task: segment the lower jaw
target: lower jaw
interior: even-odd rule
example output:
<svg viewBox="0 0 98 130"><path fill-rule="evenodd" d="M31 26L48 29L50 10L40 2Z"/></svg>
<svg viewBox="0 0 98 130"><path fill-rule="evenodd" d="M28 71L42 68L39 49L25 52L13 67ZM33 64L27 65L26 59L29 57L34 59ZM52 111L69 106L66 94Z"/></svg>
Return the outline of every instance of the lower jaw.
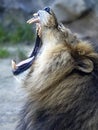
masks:
<svg viewBox="0 0 98 130"><path fill-rule="evenodd" d="M18 75L29 69L32 65L35 60L41 46L41 40L38 34L37 35L36 41L34 49L28 59L23 61L18 64L16 64L13 60L12 63L12 71L14 75Z"/></svg>

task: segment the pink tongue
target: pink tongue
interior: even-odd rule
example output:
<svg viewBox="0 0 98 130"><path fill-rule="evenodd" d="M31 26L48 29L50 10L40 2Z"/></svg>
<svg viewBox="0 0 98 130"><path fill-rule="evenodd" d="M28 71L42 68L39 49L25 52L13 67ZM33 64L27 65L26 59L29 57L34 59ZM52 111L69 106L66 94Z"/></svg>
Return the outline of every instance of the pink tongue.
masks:
<svg viewBox="0 0 98 130"><path fill-rule="evenodd" d="M40 21L39 18L32 18L28 20L27 23L31 24L32 23L38 23Z"/></svg>

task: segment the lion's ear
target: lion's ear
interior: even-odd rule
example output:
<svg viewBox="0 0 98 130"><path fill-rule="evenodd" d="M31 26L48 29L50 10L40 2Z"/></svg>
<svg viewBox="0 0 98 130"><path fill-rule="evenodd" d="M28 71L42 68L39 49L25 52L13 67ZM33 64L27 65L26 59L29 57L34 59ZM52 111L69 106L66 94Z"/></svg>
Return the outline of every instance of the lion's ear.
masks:
<svg viewBox="0 0 98 130"><path fill-rule="evenodd" d="M94 67L93 62L89 59L83 59L79 61L77 67L77 69L83 72L87 73L91 73L93 71Z"/></svg>

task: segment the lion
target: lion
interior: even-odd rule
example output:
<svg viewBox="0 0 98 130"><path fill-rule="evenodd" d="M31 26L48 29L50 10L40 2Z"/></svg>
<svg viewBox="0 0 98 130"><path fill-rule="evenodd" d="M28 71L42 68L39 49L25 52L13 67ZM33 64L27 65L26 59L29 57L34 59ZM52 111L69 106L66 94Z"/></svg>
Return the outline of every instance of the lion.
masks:
<svg viewBox="0 0 98 130"><path fill-rule="evenodd" d="M20 120L16 129L19 130L98 130L98 83L97 85L98 79L98 54L95 50L91 43L87 41L83 41L75 36L76 35L63 25L59 24L53 11L48 7L37 12L34 17L27 21L29 24L36 23L37 31L37 40L34 51L28 59L21 62L22 63L16 64L13 60L12 62L13 74L17 77L21 74L26 72L23 81L23 88L27 93L27 99L23 108L20 114Z"/></svg>

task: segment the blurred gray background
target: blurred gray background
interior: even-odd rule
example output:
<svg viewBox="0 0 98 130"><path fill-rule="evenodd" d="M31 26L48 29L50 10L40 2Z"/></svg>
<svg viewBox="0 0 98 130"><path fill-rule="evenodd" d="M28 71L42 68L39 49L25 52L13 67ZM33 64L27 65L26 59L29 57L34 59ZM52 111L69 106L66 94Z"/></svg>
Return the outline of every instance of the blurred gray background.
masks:
<svg viewBox="0 0 98 130"><path fill-rule="evenodd" d="M88 40L97 47L98 41L98 0L53 0L55 1L49 0L0 0L0 130L14 130L18 120L18 114L24 102L25 98L25 92L21 89L20 84L14 78L12 74L11 65L11 59L15 59L18 63L18 61L26 58L30 52L33 47L33 44L35 40L35 25L29 27L26 23L27 20L32 17L33 13L37 12L39 9L43 9L44 7L49 6L53 9L58 19L58 21L64 23L65 26L69 27L72 31L73 32L77 33L78 37L79 37L84 40Z"/></svg>

